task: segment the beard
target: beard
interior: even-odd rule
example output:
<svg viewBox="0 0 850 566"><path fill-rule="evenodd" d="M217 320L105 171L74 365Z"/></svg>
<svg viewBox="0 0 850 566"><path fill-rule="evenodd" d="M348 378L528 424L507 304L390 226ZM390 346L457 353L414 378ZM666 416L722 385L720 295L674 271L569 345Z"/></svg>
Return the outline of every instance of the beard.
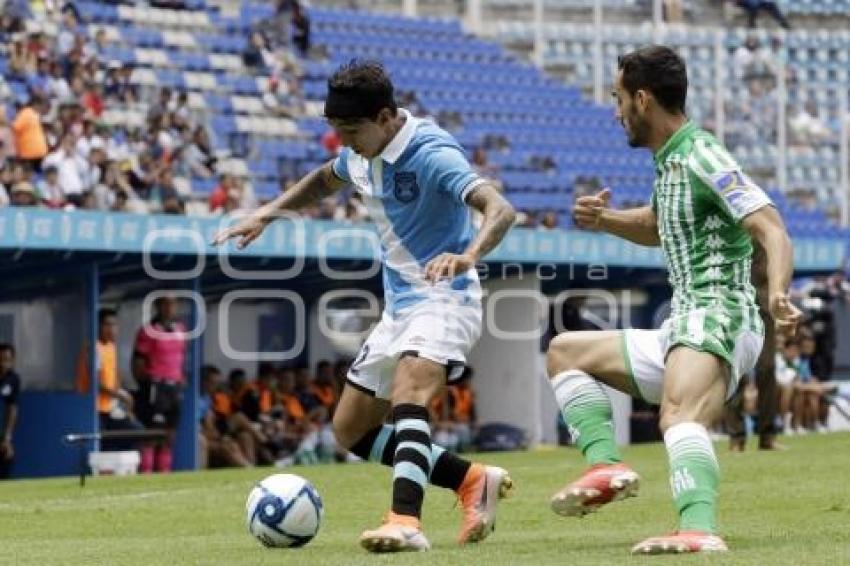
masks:
<svg viewBox="0 0 850 566"><path fill-rule="evenodd" d="M648 139L649 125L647 121L637 114L637 112L632 112L629 117L629 128L626 130L629 146L634 148L645 147Z"/></svg>

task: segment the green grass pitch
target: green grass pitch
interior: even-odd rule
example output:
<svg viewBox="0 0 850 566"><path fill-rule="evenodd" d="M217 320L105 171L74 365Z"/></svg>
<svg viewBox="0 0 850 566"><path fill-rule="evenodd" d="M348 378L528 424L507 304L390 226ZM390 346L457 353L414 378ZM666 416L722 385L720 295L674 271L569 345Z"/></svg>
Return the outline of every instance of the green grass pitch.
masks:
<svg viewBox="0 0 850 566"><path fill-rule="evenodd" d="M751 449L743 454L728 454L725 445L717 445L723 473L719 524L732 552L722 557L629 557L630 546L645 537L663 533L675 527L667 484L665 456L661 445L628 448L626 456L643 478L640 497L615 504L581 520L557 517L548 510L548 496L584 468L577 452L563 449L523 453L479 455L481 459L510 468L517 486L513 496L502 504L495 534L477 547L460 548L453 542L460 517L451 494L438 489L428 490L423 524L435 550L421 555L371 556L357 546L359 532L377 525L389 503L389 471L372 464L324 466L286 470L305 476L316 484L326 504L325 519L317 539L299 551L263 549L244 529L244 502L253 483L275 470L263 469L178 473L168 476L116 478L91 478L83 490L74 478L10 482L0 485L0 564L75 565L203 565L296 564L301 565L398 564L571 565L664 562L770 565L780 564L840 566L850 561L850 433L788 438L789 451L766 453Z"/></svg>

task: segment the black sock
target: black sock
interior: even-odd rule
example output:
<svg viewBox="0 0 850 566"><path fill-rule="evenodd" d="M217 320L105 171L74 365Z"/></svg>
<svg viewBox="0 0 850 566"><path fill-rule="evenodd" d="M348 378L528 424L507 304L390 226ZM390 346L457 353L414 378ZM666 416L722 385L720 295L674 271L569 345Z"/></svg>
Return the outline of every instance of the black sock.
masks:
<svg viewBox="0 0 850 566"><path fill-rule="evenodd" d="M424 497L424 490L430 474L431 438L428 410L424 406L412 404L400 404L393 408L392 414L395 427L397 444L393 464L393 482L392 511L396 514L421 518L421 510Z"/></svg>
<svg viewBox="0 0 850 566"><path fill-rule="evenodd" d="M460 487L468 471L471 466L471 462L467 461L448 451L436 445L432 445L432 468L430 481L433 485L446 488L455 491ZM438 451L442 452L437 456L435 462L433 457Z"/></svg>
<svg viewBox="0 0 850 566"><path fill-rule="evenodd" d="M463 459L437 445L432 444L431 470L430 483L436 486L456 491L462 483L471 465L469 461ZM375 428L366 433L355 445L350 448L350 452L365 460L378 461L387 466L392 466L396 449L396 435L392 425L383 425Z"/></svg>

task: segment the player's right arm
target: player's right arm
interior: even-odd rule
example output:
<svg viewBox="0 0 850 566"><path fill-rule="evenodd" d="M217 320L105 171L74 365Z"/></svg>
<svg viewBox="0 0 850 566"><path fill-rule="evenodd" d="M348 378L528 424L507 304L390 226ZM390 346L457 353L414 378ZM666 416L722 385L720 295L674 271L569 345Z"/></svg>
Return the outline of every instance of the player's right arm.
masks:
<svg viewBox="0 0 850 566"><path fill-rule="evenodd" d="M237 247L241 250L261 235L265 228L279 216L279 211L286 210L296 210L317 202L323 198L336 192L345 186L348 180L343 178L345 168L339 165L340 157L335 161L330 161L310 172L289 189L270 202L260 207L236 224L219 232L213 240L213 245L219 245L232 238L238 237Z"/></svg>
<svg viewBox="0 0 850 566"><path fill-rule="evenodd" d="M600 230L644 246L660 246L658 230L656 213L651 206L647 206L624 210L617 210L609 208L610 190L606 188L595 195L579 197L576 201L573 210L574 219L579 227Z"/></svg>

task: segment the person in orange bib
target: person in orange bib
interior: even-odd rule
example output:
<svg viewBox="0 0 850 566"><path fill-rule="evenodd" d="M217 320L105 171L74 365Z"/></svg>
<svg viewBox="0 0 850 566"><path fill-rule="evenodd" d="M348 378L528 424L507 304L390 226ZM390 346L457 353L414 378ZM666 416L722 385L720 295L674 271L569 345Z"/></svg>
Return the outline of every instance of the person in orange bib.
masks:
<svg viewBox="0 0 850 566"><path fill-rule="evenodd" d="M115 342L118 334L117 312L111 309L104 308L99 311L99 325L97 341L95 345L96 352L97 406L100 430L104 432L115 431L136 431L144 428L133 416L133 399L129 392L122 388L118 368L118 356ZM87 360L88 356L88 345L84 344L78 360L77 371L77 389L79 393L86 394L92 390ZM129 439L106 439L101 442L101 450L129 450L139 446L139 440Z"/></svg>

